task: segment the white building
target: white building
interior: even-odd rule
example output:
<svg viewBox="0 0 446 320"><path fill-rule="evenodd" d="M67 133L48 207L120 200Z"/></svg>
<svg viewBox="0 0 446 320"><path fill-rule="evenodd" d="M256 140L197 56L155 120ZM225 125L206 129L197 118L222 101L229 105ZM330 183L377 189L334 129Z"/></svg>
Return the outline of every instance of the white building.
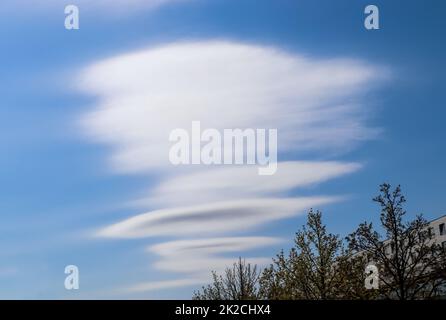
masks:
<svg viewBox="0 0 446 320"><path fill-rule="evenodd" d="M432 240L438 244L442 245L442 246L446 251L446 215L444 215L440 217L433 220L429 222L429 231L431 236L433 236ZM391 245L387 244L385 247L387 255L391 255L393 253L393 249ZM384 241L384 245L385 244L390 242L390 240L388 240Z"/></svg>
<svg viewBox="0 0 446 320"><path fill-rule="evenodd" d="M429 224L429 226L434 235L434 241L435 241L439 244L441 244L446 250L446 215L443 215L443 216L431 221Z"/></svg>

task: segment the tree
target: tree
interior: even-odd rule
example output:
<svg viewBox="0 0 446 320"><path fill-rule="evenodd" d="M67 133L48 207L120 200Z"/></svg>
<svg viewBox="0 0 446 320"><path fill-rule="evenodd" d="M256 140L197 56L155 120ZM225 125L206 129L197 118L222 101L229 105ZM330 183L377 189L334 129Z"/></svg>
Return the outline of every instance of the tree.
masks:
<svg viewBox="0 0 446 320"><path fill-rule="evenodd" d="M226 268L223 276L218 274L214 271L212 272L213 282L212 284L202 287L202 290L194 293L192 300L254 300L260 298L258 289L259 273L256 265L252 265L239 258L238 262L233 264L232 268Z"/></svg>
<svg viewBox="0 0 446 320"><path fill-rule="evenodd" d="M339 236L327 232L326 227L322 222L322 212L310 210L308 214L308 221L302 229L296 233L295 244L286 257L282 249L270 266L263 271L260 281L262 296L269 299L328 299L360 297L364 292L364 282L360 283L363 278L364 267L358 268L360 261L357 257L353 260L345 249L342 241Z"/></svg>
<svg viewBox="0 0 446 320"><path fill-rule="evenodd" d="M370 300L378 297L376 290L370 290L365 287L366 276L365 269L368 263L364 256L353 255L351 251L347 249L346 253L339 257L336 266L337 275L338 275L336 294L336 298L343 299L354 300L358 299L363 300Z"/></svg>
<svg viewBox="0 0 446 320"><path fill-rule="evenodd" d="M279 253L270 266L264 269L259 280L260 284L260 295L266 299L277 300L288 300L303 299L304 295L298 282L298 278L295 274L295 270L294 269L297 252L295 248L292 248L289 253L288 257L286 257L283 250Z"/></svg>
<svg viewBox="0 0 446 320"><path fill-rule="evenodd" d="M375 229L372 224L365 222L359 225L358 229L347 237L349 249L364 257L378 267L380 288L379 292L383 297L406 300L411 299L430 298L441 294L446 285L446 270L445 255L440 245L433 241L434 234L423 217L419 214L413 221L407 222L402 221L406 213L404 209L405 200L399 185L392 191L390 184L385 183L380 186L380 194L373 199L381 206L380 221L386 237L382 237Z"/></svg>

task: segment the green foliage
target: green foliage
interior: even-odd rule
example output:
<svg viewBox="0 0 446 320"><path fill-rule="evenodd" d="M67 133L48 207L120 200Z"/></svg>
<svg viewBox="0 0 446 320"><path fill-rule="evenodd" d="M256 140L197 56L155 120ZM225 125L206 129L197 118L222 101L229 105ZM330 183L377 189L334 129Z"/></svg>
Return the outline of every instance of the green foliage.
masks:
<svg viewBox="0 0 446 320"><path fill-rule="evenodd" d="M367 296L364 286L364 267L359 258L352 258L345 249L342 241L339 236L329 233L322 221L322 212L310 210L307 223L302 229L296 233L295 244L286 257L283 250L264 271L260 280L261 293L264 298L271 299L346 299L363 298Z"/></svg>

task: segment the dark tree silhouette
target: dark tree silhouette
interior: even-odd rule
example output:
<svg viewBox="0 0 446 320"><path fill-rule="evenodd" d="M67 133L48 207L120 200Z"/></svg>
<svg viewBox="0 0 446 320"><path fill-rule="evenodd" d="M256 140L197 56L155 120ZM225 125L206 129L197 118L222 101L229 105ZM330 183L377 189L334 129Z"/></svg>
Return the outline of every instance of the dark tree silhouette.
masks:
<svg viewBox="0 0 446 320"><path fill-rule="evenodd" d="M239 258L238 262L233 264L232 268L226 268L224 275L219 275L215 272L212 272L213 281L212 284L203 287L202 290L194 293L193 300L248 300L259 299L258 286L259 273L257 269L257 266L246 263L246 261Z"/></svg>
<svg viewBox="0 0 446 320"><path fill-rule="evenodd" d="M390 184L385 183L380 186L380 195L372 199L381 206L380 220L385 236L384 238L375 230L372 224L365 222L359 225L358 229L347 237L350 249L356 252L358 256L362 256L377 266L379 271L380 294L384 297L403 300L429 298L443 294L446 284L446 271L445 254L440 245L433 241L434 235L427 221L420 215L410 222L402 221L406 213L404 209L405 199L399 186L392 190Z"/></svg>

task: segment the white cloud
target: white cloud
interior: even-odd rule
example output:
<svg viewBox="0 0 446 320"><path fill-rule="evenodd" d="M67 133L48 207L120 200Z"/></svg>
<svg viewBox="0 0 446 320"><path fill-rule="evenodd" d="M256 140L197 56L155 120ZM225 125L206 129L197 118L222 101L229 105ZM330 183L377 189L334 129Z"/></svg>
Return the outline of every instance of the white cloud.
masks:
<svg viewBox="0 0 446 320"><path fill-rule="evenodd" d="M228 253L240 253L251 249L260 248L277 244L281 242L280 239L268 237L227 237L223 238L211 238L174 241L159 244L149 247L149 251L155 253L163 258L153 265L160 270L175 272L183 272L201 275L209 273L209 267L216 271L220 271L234 262L233 257L225 258L219 257L219 254ZM247 259L252 263L262 265L270 262L270 257L251 257Z"/></svg>
<svg viewBox="0 0 446 320"><path fill-rule="evenodd" d="M160 209L141 214L101 229L97 232L97 236L120 238L138 238L158 236L176 236L193 235L197 236L245 231L272 221L303 213L309 208L333 202L340 199L333 197L303 197L301 198L264 198L246 199L205 204L167 209Z"/></svg>
<svg viewBox="0 0 446 320"><path fill-rule="evenodd" d="M201 202L217 201L248 198L277 196L286 193L295 188L300 188L322 182L357 171L361 166L355 163L345 163L330 161L321 162L315 161L289 161L280 163L279 170L272 176L257 175L257 166L238 166L206 167L197 172L188 173L180 175L174 175L163 180L160 184L149 191L150 196L132 202L131 204L138 207L155 205L159 206L188 205Z"/></svg>
<svg viewBox="0 0 446 320"><path fill-rule="evenodd" d="M326 152L347 150L361 140L372 137L375 132L364 125L364 108L358 103L357 96L368 83L372 82L382 74L370 66L359 61L342 59L318 60L283 52L274 48L220 41L176 43L126 54L95 63L86 69L79 80L82 90L98 97L98 107L83 118L83 126L91 138L113 147L111 162L114 170L121 172L143 172L161 168L172 168L168 159L170 145L168 138L171 131L177 128L189 129L193 120L200 120L203 128L277 128L279 133L279 150L298 152L317 150Z"/></svg>
<svg viewBox="0 0 446 320"><path fill-rule="evenodd" d="M149 247L148 251L158 255L162 258L153 266L160 270L186 274L185 278L163 281L153 281L140 283L129 287L121 291L131 293L152 291L185 286L196 286L208 283L210 270L218 272L222 272L224 268L233 264L235 259L226 257L220 257L219 254L230 253L241 253L248 250L270 246L280 243L281 239L269 237L226 237L224 238L210 238L174 241L163 243ZM245 261L260 266L265 265L271 262L270 257L249 257Z"/></svg>
<svg viewBox="0 0 446 320"><path fill-rule="evenodd" d="M248 250L254 248L278 243L280 240L276 238L266 237L228 237L226 238L212 238L172 241L150 246L148 250L162 256L182 256L186 255L209 254Z"/></svg>
<svg viewBox="0 0 446 320"><path fill-rule="evenodd" d="M120 294L125 293L135 293L153 291L168 289L173 288L193 286L206 283L209 279L201 278L180 278L180 279L157 281L154 281L139 283L130 287L123 289L115 291Z"/></svg>
<svg viewBox="0 0 446 320"><path fill-rule="evenodd" d="M273 221L304 213L307 209L338 201L340 197L323 196L305 197L289 197L292 191L354 172L360 168L360 164L329 161L295 161L279 162L277 174L270 176L258 176L256 166L239 166L217 167L196 166L176 167L170 165L168 158L170 145L168 138L171 130L178 128L189 129L193 120L200 120L203 128L274 128L278 129L279 154L292 155L293 160L304 155L306 159L317 159L319 154L346 152L359 142L374 137L376 130L367 127L365 123L368 108L361 101L362 94L368 86L384 76L383 70L358 60L346 59L319 59L282 51L272 47L225 41L201 41L197 42L179 42L133 52L97 62L84 69L79 78L78 86L84 92L96 97L97 102L92 111L82 117L81 125L89 138L109 146L111 168L115 173L157 174L160 182L133 204L152 208L146 212L102 228L97 231L96 236L119 238L134 238L159 236L199 238L159 244L149 249L161 258L153 267L168 271L186 273L183 279L142 283L132 289L140 291L189 285L208 278L209 270L231 264L234 258L226 254L247 249L261 238L226 238L232 234L260 228ZM258 241L259 247L273 244L275 240ZM263 264L264 257L254 257L252 261ZM200 239L217 235L222 238Z"/></svg>
<svg viewBox="0 0 446 320"><path fill-rule="evenodd" d="M79 7L81 13L86 9L92 9L106 11L108 14L109 12L122 14L123 12L143 9L144 10L152 10L165 5L191 1L194 0L92 0L79 0L63 3L59 0L34 0L31 5L29 0L2 0L2 5L0 11L6 10L10 11L19 9L22 11L30 10L34 11L45 10L49 8L63 8L69 4L73 4Z"/></svg>

